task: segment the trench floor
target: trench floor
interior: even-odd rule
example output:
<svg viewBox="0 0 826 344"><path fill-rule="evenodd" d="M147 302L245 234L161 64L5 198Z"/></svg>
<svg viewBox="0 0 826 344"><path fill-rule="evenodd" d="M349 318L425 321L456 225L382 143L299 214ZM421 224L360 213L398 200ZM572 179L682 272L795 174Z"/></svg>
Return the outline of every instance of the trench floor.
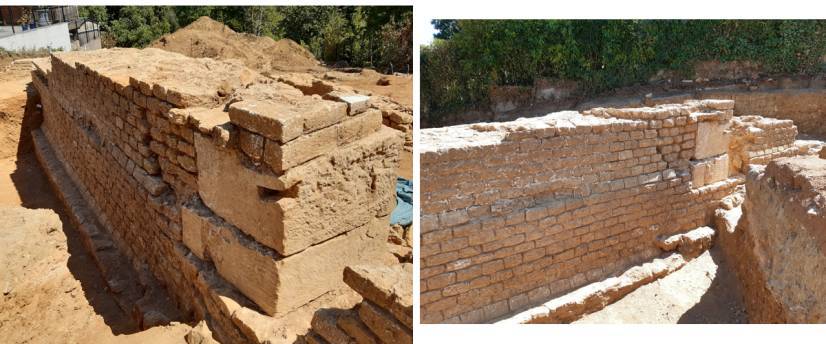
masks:
<svg viewBox="0 0 826 344"><path fill-rule="evenodd" d="M64 207L52 189L32 150L22 122L26 99L25 89L30 75L22 74L15 79L6 75L0 83L0 207L20 207L32 209L50 209L60 216L63 231L56 234L57 245L51 246L37 245L45 238L28 232L23 228L15 228L5 219L0 218L0 238L6 245L0 245L0 254L9 264L0 267L0 337L4 343L183 343L190 326L183 324L175 324L141 331L128 314L119 308L112 294L106 290L103 278L89 253L84 248L79 234L66 215ZM9 276L25 276L39 276L21 280Z"/></svg>
<svg viewBox="0 0 826 344"><path fill-rule="evenodd" d="M585 324L737 324L748 322L738 279L725 260L719 247L715 247L689 262L681 269L663 278L643 286L616 302L599 311L585 316L574 323Z"/></svg>

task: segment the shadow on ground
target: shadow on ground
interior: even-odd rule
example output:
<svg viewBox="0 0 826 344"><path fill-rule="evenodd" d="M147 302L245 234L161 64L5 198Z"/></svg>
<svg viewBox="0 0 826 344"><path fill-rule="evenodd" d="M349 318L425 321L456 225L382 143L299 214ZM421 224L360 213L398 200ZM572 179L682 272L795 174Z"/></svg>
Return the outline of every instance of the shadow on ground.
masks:
<svg viewBox="0 0 826 344"><path fill-rule="evenodd" d="M707 291L701 298L699 302L683 314L678 320L678 324L740 324L748 322L741 292L740 282L726 260L724 255L716 245L709 252L713 260L718 265L718 270Z"/></svg>
<svg viewBox="0 0 826 344"><path fill-rule="evenodd" d="M119 307L106 287L96 263L84 246L80 235L68 216L65 208L50 184L33 151L33 145L30 130L39 126L39 112L35 105L40 101L30 96L25 108L17 151L16 169L11 173L11 179L19 195L22 207L33 209L50 209L58 214L63 225L62 229L67 239L67 248L70 255L68 262L68 267L74 278L80 281L85 296L95 312L102 317L106 325L110 327L114 335L137 333L141 330L133 321L128 314ZM32 95L32 88L30 84L27 91Z"/></svg>

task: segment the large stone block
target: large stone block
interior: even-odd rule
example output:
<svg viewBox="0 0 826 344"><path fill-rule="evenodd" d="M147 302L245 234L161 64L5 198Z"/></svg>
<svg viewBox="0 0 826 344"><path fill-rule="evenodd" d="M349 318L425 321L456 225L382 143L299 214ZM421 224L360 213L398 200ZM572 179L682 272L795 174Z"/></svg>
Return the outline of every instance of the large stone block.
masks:
<svg viewBox="0 0 826 344"><path fill-rule="evenodd" d="M347 110L346 104L330 101L314 99L310 101L282 101L248 100L232 104L229 109L229 116L232 123L280 143L285 143L299 137L304 133L309 132L332 125L340 121L346 116Z"/></svg>
<svg viewBox="0 0 826 344"><path fill-rule="evenodd" d="M183 231L199 231L203 246L203 254L213 262L219 274L267 313L274 316L282 315L305 304L329 291L345 287L341 273L347 265L369 264L393 264L393 257L386 251L387 217L373 219L363 226L308 248L301 253L285 257L249 238L238 229L220 218L196 201L186 205L183 213L198 217L197 221L187 221L184 226L196 226Z"/></svg>
<svg viewBox="0 0 826 344"><path fill-rule="evenodd" d="M307 161L333 150L337 147L337 127L328 127L323 129L304 135L284 144L279 144L275 141L267 141L264 148L263 161L279 174L288 169L299 165Z"/></svg>
<svg viewBox="0 0 826 344"><path fill-rule="evenodd" d="M693 158L699 160L727 153L729 145L729 135L727 131L730 122L723 123L715 121L704 121L698 123L698 128L695 142L696 142L694 154Z"/></svg>
<svg viewBox="0 0 826 344"><path fill-rule="evenodd" d="M729 175L729 159L728 154L725 154L709 159L709 167L706 172L706 176L705 180L707 184L713 183L727 179Z"/></svg>
<svg viewBox="0 0 826 344"><path fill-rule="evenodd" d="M372 110L348 119L337 124L304 135L284 144L279 144L274 141L268 141L264 149L263 160L278 173L282 173L287 170L333 150L367 136L379 130L383 124L380 110Z"/></svg>
<svg viewBox="0 0 826 344"><path fill-rule="evenodd" d="M344 282L365 298L386 310L408 328L412 329L413 304L412 295L412 264L403 264L390 266L370 265L347 267L344 272Z"/></svg>
<svg viewBox="0 0 826 344"><path fill-rule="evenodd" d="M217 147L207 138L196 135L195 143L198 159L198 177L199 193L205 204L216 213L261 243L276 250L282 255L291 255L317 243L365 224L371 218L389 214L395 204L395 167L398 163L398 152L403 141L398 133L388 127L381 130L363 139L328 153L280 176L259 172L243 165L239 159L238 151Z"/></svg>

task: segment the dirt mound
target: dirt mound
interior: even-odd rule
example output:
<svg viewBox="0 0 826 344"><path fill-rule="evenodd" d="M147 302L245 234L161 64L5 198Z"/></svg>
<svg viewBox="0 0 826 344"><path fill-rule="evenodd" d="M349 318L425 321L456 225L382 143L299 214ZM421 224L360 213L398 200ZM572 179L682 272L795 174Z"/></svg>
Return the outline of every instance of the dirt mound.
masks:
<svg viewBox="0 0 826 344"><path fill-rule="evenodd" d="M276 41L268 37L260 37L243 33L237 33L227 26L206 16L200 18L191 24L173 33L164 35L149 46L179 53L192 57L205 57L219 59L238 59L247 66L261 72L268 72L273 70L299 72L320 71L324 69L311 53L299 44L289 39L283 39Z"/></svg>

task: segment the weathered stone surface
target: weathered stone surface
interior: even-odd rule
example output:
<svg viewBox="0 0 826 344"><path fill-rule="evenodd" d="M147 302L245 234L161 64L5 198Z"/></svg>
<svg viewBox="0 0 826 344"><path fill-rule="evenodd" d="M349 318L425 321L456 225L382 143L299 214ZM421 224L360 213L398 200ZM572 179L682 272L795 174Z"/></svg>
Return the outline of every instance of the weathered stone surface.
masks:
<svg viewBox="0 0 826 344"><path fill-rule="evenodd" d="M229 114L221 109L191 108L187 109L188 123L195 127L202 133L207 134L211 132L215 126L223 125L230 122Z"/></svg>
<svg viewBox="0 0 826 344"><path fill-rule="evenodd" d="M366 111L370 97L368 96L353 93L349 93L341 91L334 91L327 94L326 97L345 103L347 106L347 113L352 116L360 113Z"/></svg>
<svg viewBox="0 0 826 344"><path fill-rule="evenodd" d="M582 112L564 111L533 118L522 118L509 122L483 123L422 130L420 134L421 189L421 322L426 323L483 323L521 311L543 300L559 296L621 272L621 268L640 264L662 254L655 239L708 225L721 200L744 180L728 174L726 128L732 116L731 102L689 102L638 108L595 108Z"/></svg>
<svg viewBox="0 0 826 344"><path fill-rule="evenodd" d="M355 339L351 338L348 334L338 327L336 323L338 318L348 311L339 309L322 309L315 313L311 323L313 330L324 339L331 344L347 344L356 343Z"/></svg>
<svg viewBox="0 0 826 344"><path fill-rule="evenodd" d="M200 220L205 253L210 257L221 276L231 283L266 312L271 315L281 315L302 305L332 289L343 286L341 279L341 273L346 265L374 262L390 264L392 258L383 247L386 237L386 218L375 219L368 224L322 243L308 248L300 254L284 257L250 239L233 226L210 214L209 210L188 204L191 209L182 213L202 216Z"/></svg>
<svg viewBox="0 0 826 344"><path fill-rule="evenodd" d="M382 130L352 144L341 148L278 177L257 172L240 164L235 151L217 147L208 140L196 135L195 144L198 156L199 170L198 180L199 192L204 201L215 213L231 222L261 243L286 255L294 254L309 246L366 223L371 217L388 215L394 205L395 172L393 167L397 162L401 139L392 129L382 127Z"/></svg>
<svg viewBox="0 0 826 344"><path fill-rule="evenodd" d="M586 314L594 312L619 299L641 286L667 275L683 267L687 261L679 254L675 253L663 259L659 258L627 270L621 275L587 285L563 296L551 300L538 307L531 308L508 318L498 321L497 324L550 323L568 323L578 319Z"/></svg>
<svg viewBox="0 0 826 344"><path fill-rule="evenodd" d="M398 320L412 330L413 301L412 296L412 264L401 264L390 266L371 265L359 266L348 266L344 271L344 282L359 293L366 299L387 310Z"/></svg>
<svg viewBox="0 0 826 344"><path fill-rule="evenodd" d="M796 157L778 159L768 164L765 169L752 168L746 181L746 197L741 218L737 230L748 232L749 241L739 248L749 250L748 255L743 255L741 259L751 258L745 263L756 269L755 276L762 276L761 280L747 282L745 293L765 300L747 304L750 317L765 322L818 323L826 321L826 287L822 277L826 272L826 231L826 160L815 157Z"/></svg>
<svg viewBox="0 0 826 344"><path fill-rule="evenodd" d="M283 144L279 144L274 141L267 141L263 154L263 161L273 168L275 172L280 174L289 169L299 165L311 159L331 151L337 147L337 135L338 131L336 127L328 127L299 137L289 142Z"/></svg>
<svg viewBox="0 0 826 344"><path fill-rule="evenodd" d="M698 122L698 126L695 143L693 159L703 159L727 153L729 142L729 135L725 132L729 125L728 122L706 121Z"/></svg>
<svg viewBox="0 0 826 344"><path fill-rule="evenodd" d="M303 118L299 110L290 104L282 103L276 103L265 101L243 101L230 105L229 111L229 117L232 123L273 140L280 142L286 142L294 139L300 136L303 132Z"/></svg>
<svg viewBox="0 0 826 344"><path fill-rule="evenodd" d="M680 233L664 238L658 238L657 245L661 250L668 251L678 250L682 255L688 258L694 258L712 246L715 234L714 229L704 226L684 233Z"/></svg>
<svg viewBox="0 0 826 344"><path fill-rule="evenodd" d="M361 319L372 332L385 343L397 343L402 344L407 343L412 344L413 340L412 331L401 324L391 315L377 306L368 301L363 301L358 308L358 312Z"/></svg>
<svg viewBox="0 0 826 344"><path fill-rule="evenodd" d="M346 105L330 101L316 100L311 102L306 100L292 101L280 100L247 100L231 104L229 110L231 122L241 127L264 136L279 143L285 143L295 139L303 134L327 127L343 120L346 115Z"/></svg>
<svg viewBox="0 0 826 344"><path fill-rule="evenodd" d="M210 224L204 216L204 214L199 214L197 209L192 207L181 207L182 225L182 240L185 246L191 250L199 259L205 260L205 243L202 235L209 230ZM205 213L203 210L201 213Z"/></svg>
<svg viewBox="0 0 826 344"><path fill-rule="evenodd" d="M104 249L94 250L103 260L117 262L117 267L103 269L105 275L118 270L130 278L107 278L107 285L118 295L136 299L133 313L144 327L172 321L188 321L187 316L207 320L215 340L228 343L247 342L293 343L306 333L315 310L326 308L351 309L361 298L341 281L344 265L382 262L395 263L395 259L385 251L387 216L392 208L394 171L401 138L370 130L376 115L347 116L347 104L304 95L299 89L250 72L236 63L192 58L151 50L109 49L92 52L58 54L47 60L47 65L32 75L43 117L32 124L57 149L69 177L78 187L71 204L88 204L88 214L78 218L79 227L90 233L90 241ZM333 148L278 175L261 162L266 140L283 144L328 128ZM231 105L259 102L292 105L301 121L285 121L288 136L267 131L267 113L233 119L228 112ZM116 259L115 245L124 250L142 268L133 274L127 261ZM171 295L160 295L153 278L160 278ZM220 217L198 201L201 197L221 212ZM283 143L260 134L256 130L270 133L278 139L291 138ZM206 337L194 332L189 341L204 341Z"/></svg>
<svg viewBox="0 0 826 344"><path fill-rule="evenodd" d="M381 342L359 318L356 311L350 311L342 313L337 320L337 325L359 344L379 344Z"/></svg>
<svg viewBox="0 0 826 344"><path fill-rule="evenodd" d="M185 339L187 344L216 344L219 343L212 338L212 333L206 324L206 321L202 320L186 334Z"/></svg>
<svg viewBox="0 0 826 344"><path fill-rule="evenodd" d="M349 120L343 122L337 125L337 145L342 146L360 139L378 131L382 125L382 115L380 110L372 109Z"/></svg>

